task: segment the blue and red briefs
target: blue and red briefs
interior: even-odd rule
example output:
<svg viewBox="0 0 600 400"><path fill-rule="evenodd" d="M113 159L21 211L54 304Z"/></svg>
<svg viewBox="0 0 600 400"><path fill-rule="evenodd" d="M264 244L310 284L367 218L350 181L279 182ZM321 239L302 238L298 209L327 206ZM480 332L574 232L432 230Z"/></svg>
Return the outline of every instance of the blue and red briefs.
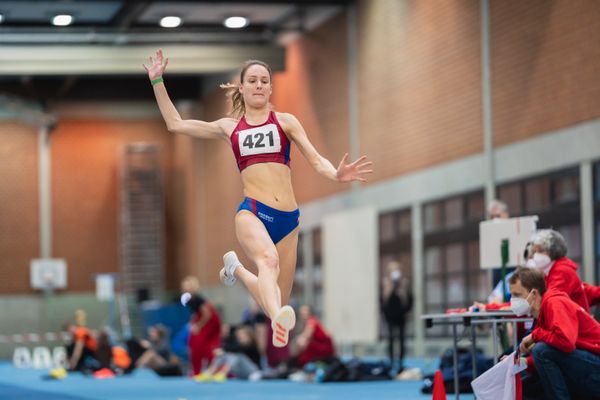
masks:
<svg viewBox="0 0 600 400"><path fill-rule="evenodd" d="M266 205L254 199L245 196L237 211L246 210L251 212L259 218L265 227L274 244L276 244L296 228L299 224L299 209L292 211L281 211Z"/></svg>

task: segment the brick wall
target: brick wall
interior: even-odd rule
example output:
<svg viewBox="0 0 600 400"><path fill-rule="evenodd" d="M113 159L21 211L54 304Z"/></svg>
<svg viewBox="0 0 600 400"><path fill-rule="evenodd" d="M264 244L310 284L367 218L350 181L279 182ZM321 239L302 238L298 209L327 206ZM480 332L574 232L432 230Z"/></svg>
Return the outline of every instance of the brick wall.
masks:
<svg viewBox="0 0 600 400"><path fill-rule="evenodd" d="M94 290L95 284L92 274L119 271L119 202L119 186L118 175L121 149L126 143L141 142L157 144L160 149L167 209L171 206L173 194L169 177L171 157L171 139L161 121L62 120L52 134L52 207L53 229L53 256L67 259L68 266L68 291ZM167 245L167 282L172 281L173 268L168 268L174 262L171 246ZM177 238L170 235L171 240Z"/></svg>
<svg viewBox="0 0 600 400"><path fill-rule="evenodd" d="M272 102L278 111L294 114L302 124L311 142L320 154L337 166L344 153L349 151L347 50L346 31L346 18L344 14L335 17L304 37L292 43L287 47L286 62L286 70L275 75ZM350 189L348 185L332 182L318 175L307 162L298 150L296 146L292 146L291 158L292 177L298 202L301 203Z"/></svg>
<svg viewBox="0 0 600 400"><path fill-rule="evenodd" d="M0 171L0 293L12 294L27 291L29 287L29 267L31 259L39 257L39 213L38 188L37 129L15 122L7 121L0 123L0 158L2 165Z"/></svg>
<svg viewBox="0 0 600 400"><path fill-rule="evenodd" d="M92 273L118 271L117 171L119 146L131 141L150 141L162 147L167 211L167 287L176 288L183 274L197 273L206 285L216 284L222 253L233 248L242 253L236 241L233 217L243 195L240 178L230 148L222 142L169 137L161 120L129 121L91 120L63 120L52 134L53 254L68 259L70 291L93 290ZM482 151L480 2L462 0L434 1L363 0L358 2L358 46L360 147L375 163L374 183ZM600 116L600 49L595 38L600 37L600 4L594 1L506 1L490 1L492 71L495 145L503 145ZM286 71L275 74L272 101L276 110L296 114L317 150L336 165L343 153L349 150L346 15L342 14L287 46ZM39 255L36 130L15 122L0 122L0 155L4 164L0 171L0 293L29 292L29 260ZM299 204L349 189L318 176L293 146L292 175ZM225 116L228 104L219 89L203 99L201 119L212 120Z"/></svg>
<svg viewBox="0 0 600 400"><path fill-rule="evenodd" d="M600 116L600 46L598 40L600 36L600 2L589 0L557 0L553 1L541 0L519 1L490 1L492 76L493 80L494 134L494 145L502 145L524 139Z"/></svg>
<svg viewBox="0 0 600 400"><path fill-rule="evenodd" d="M480 16L479 3L461 0L445 1L360 1L358 9L359 45L360 132L361 152L367 154L375 163L376 171L373 181L382 180L482 151L480 31Z"/></svg>

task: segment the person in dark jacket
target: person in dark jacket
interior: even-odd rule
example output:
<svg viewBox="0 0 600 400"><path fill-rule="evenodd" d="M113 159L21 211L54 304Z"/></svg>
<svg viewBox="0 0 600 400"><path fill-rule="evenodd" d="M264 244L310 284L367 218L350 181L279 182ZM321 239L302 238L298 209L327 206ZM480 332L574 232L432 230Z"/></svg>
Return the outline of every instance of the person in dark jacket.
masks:
<svg viewBox="0 0 600 400"><path fill-rule="evenodd" d="M402 273L401 264L395 261L391 261L387 266L387 274L383 277L382 284L381 310L384 316L388 330L388 347L390 362L393 366L396 354L394 345L396 341L399 346L398 361L399 359L399 370L403 370L403 361L405 354L405 319L412 306L412 297L409 280Z"/></svg>

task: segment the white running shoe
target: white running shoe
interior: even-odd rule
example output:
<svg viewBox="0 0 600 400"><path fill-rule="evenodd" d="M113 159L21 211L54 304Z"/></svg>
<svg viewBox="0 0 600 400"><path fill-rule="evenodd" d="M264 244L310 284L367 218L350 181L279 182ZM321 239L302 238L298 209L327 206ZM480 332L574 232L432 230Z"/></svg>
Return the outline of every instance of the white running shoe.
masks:
<svg viewBox="0 0 600 400"><path fill-rule="evenodd" d="M219 272L221 282L226 286L231 286L236 283L237 279L234 274L236 268L241 265L241 264L235 252L233 251L229 251L223 256L224 266Z"/></svg>
<svg viewBox="0 0 600 400"><path fill-rule="evenodd" d="M296 319L295 313L292 307L287 305L282 307L276 316L272 321L271 325L273 330L272 342L275 347L284 347L288 344L289 338L289 332L295 327Z"/></svg>

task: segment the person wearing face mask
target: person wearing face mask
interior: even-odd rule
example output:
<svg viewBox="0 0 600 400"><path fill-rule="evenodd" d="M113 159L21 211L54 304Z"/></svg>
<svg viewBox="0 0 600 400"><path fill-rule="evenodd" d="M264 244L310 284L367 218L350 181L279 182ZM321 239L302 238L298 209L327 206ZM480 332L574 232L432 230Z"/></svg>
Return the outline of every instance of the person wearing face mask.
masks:
<svg viewBox="0 0 600 400"><path fill-rule="evenodd" d="M486 311L505 310L510 309L510 301L509 280L514 271L514 268L511 272L507 273L505 280L507 293L503 296L503 282L501 281L497 283L497 284L489 295L486 303L479 302L475 301L473 305L469 307L469 311ZM528 260L533 256L532 247L532 242L528 242L525 246L523 253L524 260ZM509 332L509 337L512 337L512 332ZM508 325L507 328L511 329L511 325ZM502 301L505 297L508 301Z"/></svg>
<svg viewBox="0 0 600 400"><path fill-rule="evenodd" d="M535 327L532 332L522 340L519 348L522 355L532 354L528 359L528 370L529 374L537 372L545 394L544 399L569 399L573 396L582 396L587 399L600 397L600 324L590 316L588 312L575 302L564 292L555 288L547 290L543 272L532 268L518 268L510 279L511 308L516 315L532 315L535 319Z"/></svg>
<svg viewBox="0 0 600 400"><path fill-rule="evenodd" d="M386 267L388 274L383 277L382 282L382 296L380 300L380 307L386 322L388 329L388 350L391 364L393 366L395 358L395 354L399 354L397 360L399 361L398 372L403 371L403 361L405 353L405 319L412 306L412 295L409 286L409 280L403 277L400 263L396 261L390 261ZM399 348L396 353L395 349L397 346Z"/></svg>
<svg viewBox="0 0 600 400"><path fill-rule="evenodd" d="M567 257L567 246L563 237L559 232L549 229L537 231L532 238L532 246L533 256L527 263L528 268L529 267L543 272L548 290L553 289L557 289L567 294L572 300L583 308L586 312L590 311L586 294L584 290L582 282L577 273L577 264Z"/></svg>

